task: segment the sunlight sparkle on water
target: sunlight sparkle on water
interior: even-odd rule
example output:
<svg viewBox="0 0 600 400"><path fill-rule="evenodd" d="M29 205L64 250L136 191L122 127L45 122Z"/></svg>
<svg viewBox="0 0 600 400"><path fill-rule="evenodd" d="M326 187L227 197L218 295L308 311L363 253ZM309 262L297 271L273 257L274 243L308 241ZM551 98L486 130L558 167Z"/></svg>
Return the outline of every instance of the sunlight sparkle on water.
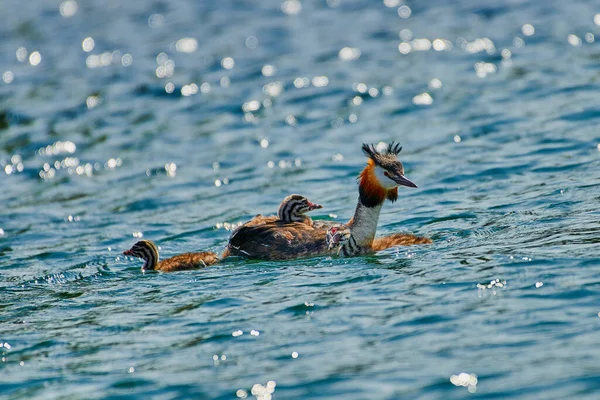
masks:
<svg viewBox="0 0 600 400"><path fill-rule="evenodd" d="M312 80L312 85L316 87L324 87L328 85L329 84L329 80L327 76L314 76Z"/></svg>
<svg viewBox="0 0 600 400"><path fill-rule="evenodd" d="M585 34L585 39L587 43L593 43L595 41L595 37L593 33L589 32Z"/></svg>
<svg viewBox="0 0 600 400"><path fill-rule="evenodd" d="M412 100L413 104L418 105L430 105L433 103L433 99L430 94L425 92L418 95L414 96Z"/></svg>
<svg viewBox="0 0 600 400"><path fill-rule="evenodd" d="M277 82L272 82L267 84L263 86L263 93L269 96L274 97L280 95L283 90L283 86L282 82L276 81Z"/></svg>
<svg viewBox="0 0 600 400"><path fill-rule="evenodd" d="M256 36L248 36L245 41L245 43L246 47L250 49L254 49L258 46L259 42Z"/></svg>
<svg viewBox="0 0 600 400"><path fill-rule="evenodd" d="M476 374L463 372L457 375L452 375L450 378L450 382L456 386L466 387L470 393L476 393L476 386L478 383L478 378Z"/></svg>
<svg viewBox="0 0 600 400"><path fill-rule="evenodd" d="M530 24L524 24L521 29L522 33L526 36L531 36L535 34L535 28Z"/></svg>
<svg viewBox="0 0 600 400"><path fill-rule="evenodd" d="M255 396L257 400L272 400L272 395L275 391L276 383L275 381L268 381L266 386L259 384L254 384L251 390L251 394Z"/></svg>
<svg viewBox="0 0 600 400"><path fill-rule="evenodd" d="M582 42L581 38L574 34L569 34L567 38L569 44L570 44L573 46L577 47L581 46Z"/></svg>
<svg viewBox="0 0 600 400"><path fill-rule="evenodd" d="M165 19L163 15L161 14L152 14L148 19L148 26L151 28L158 28L163 26L164 24Z"/></svg>
<svg viewBox="0 0 600 400"><path fill-rule="evenodd" d="M37 51L35 51L31 53L29 57L29 62L32 66L36 66L40 64L42 60L41 54Z"/></svg>
<svg viewBox="0 0 600 400"><path fill-rule="evenodd" d="M472 54L478 53L484 51L490 54L495 54L496 48L492 40L486 37L482 38L478 38L471 42L470 42L460 36L456 41L457 46L462 49Z"/></svg>
<svg viewBox="0 0 600 400"><path fill-rule="evenodd" d="M361 55L361 53L360 49L356 48L344 47L339 51L338 56L340 60L345 61L349 61L358 59Z"/></svg>
<svg viewBox="0 0 600 400"><path fill-rule="evenodd" d="M27 60L28 52L26 48L24 47L19 47L16 52L16 57L19 62L24 62Z"/></svg>
<svg viewBox="0 0 600 400"><path fill-rule="evenodd" d="M292 126L296 126L298 122L297 121L296 117L290 114L291 115L287 115L284 120L287 125Z"/></svg>
<svg viewBox="0 0 600 400"><path fill-rule="evenodd" d="M186 85L185 85L181 88L181 92L182 96L187 97L198 93L199 88L198 88L197 84L193 83L190 84Z"/></svg>
<svg viewBox="0 0 600 400"><path fill-rule="evenodd" d="M11 71L5 71L2 75L2 79L5 84L9 84L13 82L14 80L14 73Z"/></svg>
<svg viewBox="0 0 600 400"><path fill-rule="evenodd" d="M451 42L445 39L436 38L432 43L432 47L437 51L447 51L451 50L453 46Z"/></svg>
<svg viewBox="0 0 600 400"><path fill-rule="evenodd" d="M496 73L497 69L496 65L492 63L482 62L478 62L474 64L474 69L476 73L476 75L480 78L484 78L488 76L489 74L493 74Z"/></svg>
<svg viewBox="0 0 600 400"><path fill-rule="evenodd" d="M93 50L95 46L95 42L93 38L91 37L86 37L82 42L82 47L83 51L88 52L92 51Z"/></svg>
<svg viewBox="0 0 600 400"><path fill-rule="evenodd" d="M231 69L235 66L235 62L233 58L231 57L226 57L221 60L221 66L226 69L230 70Z"/></svg>
<svg viewBox="0 0 600 400"><path fill-rule="evenodd" d="M310 79L307 77L296 77L293 82L294 87L298 88L302 88L307 87L310 85Z"/></svg>
<svg viewBox="0 0 600 400"><path fill-rule="evenodd" d="M78 5L76 1L74 0L66 0L68 1L63 1L60 5L59 9L61 16L66 17L64 18L69 18L75 15L78 10Z"/></svg>
<svg viewBox="0 0 600 400"><path fill-rule="evenodd" d="M416 38L411 42L411 46L413 50L418 51L426 51L430 50L432 46L432 42L429 39L425 38Z"/></svg>
<svg viewBox="0 0 600 400"><path fill-rule="evenodd" d="M185 37L180 39L176 42L176 50L183 53L192 53L196 51L198 46L197 40L193 38L189 37Z"/></svg>
<svg viewBox="0 0 600 400"><path fill-rule="evenodd" d="M437 78L433 78L429 83L428 86L433 89L438 89L442 87L442 82L441 80Z"/></svg>
<svg viewBox="0 0 600 400"><path fill-rule="evenodd" d="M411 8L410 7L406 5L403 5L399 7L397 11L400 18L404 19L408 19L411 16L412 12Z"/></svg>
<svg viewBox="0 0 600 400"><path fill-rule="evenodd" d="M121 59L121 63L124 67L128 67L132 65L133 61L133 58L131 54L127 53L123 55Z"/></svg>
<svg viewBox="0 0 600 400"><path fill-rule="evenodd" d="M262 75L268 77L275 75L277 73L277 69L275 66L268 64L267 64L263 66L261 70Z"/></svg>
<svg viewBox="0 0 600 400"><path fill-rule="evenodd" d="M91 109L99 105L101 100L99 96L88 96L88 98L86 100L86 105L88 109Z"/></svg>
<svg viewBox="0 0 600 400"><path fill-rule="evenodd" d="M68 141L58 141L50 145L46 146L39 149L38 152L41 155L48 155L48 156L61 154L66 153L73 154L76 150L76 146L74 142Z"/></svg>
<svg viewBox="0 0 600 400"><path fill-rule="evenodd" d="M403 42L398 45L398 49L401 54L406 54L410 53L411 49L411 45L410 44L406 42Z"/></svg>
<svg viewBox="0 0 600 400"><path fill-rule="evenodd" d="M287 15L295 15L299 13L302 9L302 5L300 1L296 0L287 0L282 3L280 8L283 13Z"/></svg>
<svg viewBox="0 0 600 400"><path fill-rule="evenodd" d="M164 169L165 167L165 169L167 176L173 177L176 175L177 165L174 163L166 163Z"/></svg>

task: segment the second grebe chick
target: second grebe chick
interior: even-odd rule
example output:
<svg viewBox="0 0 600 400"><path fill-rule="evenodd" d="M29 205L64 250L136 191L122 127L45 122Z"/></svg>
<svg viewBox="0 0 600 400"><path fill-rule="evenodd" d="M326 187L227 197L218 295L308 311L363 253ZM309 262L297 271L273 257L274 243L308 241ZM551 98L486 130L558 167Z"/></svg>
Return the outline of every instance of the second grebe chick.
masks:
<svg viewBox="0 0 600 400"><path fill-rule="evenodd" d="M302 222L312 226L312 220L309 216L305 215L306 213L316 209L322 209L321 205L310 202L306 197L298 194L292 194L283 199L278 210L278 216L280 220L287 223L292 222Z"/></svg>
<svg viewBox="0 0 600 400"><path fill-rule="evenodd" d="M310 202L306 197L298 194L292 194L284 198L280 204L277 216L264 216L260 214L255 216L254 218L241 226L256 226L274 222L279 223L289 223L296 222L305 224L311 226L313 225L313 221L306 213L316 209L320 209L323 207L318 204Z"/></svg>
<svg viewBox="0 0 600 400"><path fill-rule="evenodd" d="M132 248L122 254L140 258L145 261L141 270L156 270L164 272L168 272L197 269L213 264L219 260L218 256L214 253L210 252L188 253L183 253L159 262L159 255L157 246L152 241L146 240L141 240L134 244Z"/></svg>

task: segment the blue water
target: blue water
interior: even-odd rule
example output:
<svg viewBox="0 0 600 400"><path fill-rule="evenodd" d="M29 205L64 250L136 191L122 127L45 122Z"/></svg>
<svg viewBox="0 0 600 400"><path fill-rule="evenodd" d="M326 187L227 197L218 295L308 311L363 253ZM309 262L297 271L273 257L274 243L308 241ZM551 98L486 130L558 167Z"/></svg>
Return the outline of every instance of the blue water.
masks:
<svg viewBox="0 0 600 400"><path fill-rule="evenodd" d="M596 399L600 394L600 96L600 8L595 1L375 1L363 0L269 1L31 1L3 0L0 9L0 399L153 398L362 399L563 398ZM119 255L141 237L157 241L164 257L187 251L222 251L232 227L258 213L272 214L285 194L300 193L325 206L314 217L347 220L354 210L357 194L355 178L365 164L360 143L400 140L407 175L420 189L401 188L398 202L385 204L377 233L409 232L433 238L433 245L394 249L355 259L317 258L285 262L231 260L200 271L142 275L141 262Z"/></svg>

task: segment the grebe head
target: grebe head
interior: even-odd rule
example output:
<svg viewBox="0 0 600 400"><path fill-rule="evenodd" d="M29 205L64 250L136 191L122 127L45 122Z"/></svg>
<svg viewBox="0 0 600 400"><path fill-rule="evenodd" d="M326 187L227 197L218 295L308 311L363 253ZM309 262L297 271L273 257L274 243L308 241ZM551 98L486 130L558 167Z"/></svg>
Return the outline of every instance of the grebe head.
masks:
<svg viewBox="0 0 600 400"><path fill-rule="evenodd" d="M131 249L123 252L123 255L127 255L143 259L145 262L142 267L143 270L150 269L154 269L158 261L158 249L154 243L148 240L141 240L134 244Z"/></svg>
<svg viewBox="0 0 600 400"><path fill-rule="evenodd" d="M403 148L399 144L392 141L388 145L386 150L378 151L373 144L369 145L363 144L362 150L369 158L373 162L375 170L375 174L380 184L387 189L391 189L402 186L417 188L417 185L405 177L403 165L397 156Z"/></svg>
<svg viewBox="0 0 600 400"><path fill-rule="evenodd" d="M332 227L327 230L326 240L329 250L336 248L338 248L338 251L350 241L351 237L351 232L350 228L344 225L340 225L342 226Z"/></svg>
<svg viewBox="0 0 600 400"><path fill-rule="evenodd" d="M367 165L361 173L359 177L360 182L359 191L364 204L370 207L380 204L387 198L392 201L397 200L397 187L404 186L416 188L417 185L404 176L404 168L397 156L403 148L398 144L392 141L385 149L379 150L372 144L363 144L362 149L368 159Z"/></svg>
<svg viewBox="0 0 600 400"><path fill-rule="evenodd" d="M278 218L285 222L299 222L304 221L306 217L304 214L313 210L322 208L322 206L311 202L304 196L296 194L293 194L286 197L282 202L278 210Z"/></svg>

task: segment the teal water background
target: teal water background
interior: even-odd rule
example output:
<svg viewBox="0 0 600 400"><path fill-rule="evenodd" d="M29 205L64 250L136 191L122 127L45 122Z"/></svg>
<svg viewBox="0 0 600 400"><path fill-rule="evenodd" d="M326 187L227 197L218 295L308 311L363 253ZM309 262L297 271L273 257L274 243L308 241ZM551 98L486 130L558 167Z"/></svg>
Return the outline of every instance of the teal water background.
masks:
<svg viewBox="0 0 600 400"><path fill-rule="evenodd" d="M262 1L1 1L0 12L0 399L183 398L210 399L328 399L599 398L600 384L600 5L593 1L370 1L366 0ZM393 249L354 259L319 258L281 262L231 260L204 270L167 274L141 274L140 262L119 255L141 237L158 242L164 257L187 251L223 251L232 226L259 213L272 214L285 194L300 193L325 206L315 217L348 220L358 198L355 178L365 164L361 142L400 141L407 175L419 189L401 188L398 202L384 205L377 233L409 232L433 238L433 245Z"/></svg>

